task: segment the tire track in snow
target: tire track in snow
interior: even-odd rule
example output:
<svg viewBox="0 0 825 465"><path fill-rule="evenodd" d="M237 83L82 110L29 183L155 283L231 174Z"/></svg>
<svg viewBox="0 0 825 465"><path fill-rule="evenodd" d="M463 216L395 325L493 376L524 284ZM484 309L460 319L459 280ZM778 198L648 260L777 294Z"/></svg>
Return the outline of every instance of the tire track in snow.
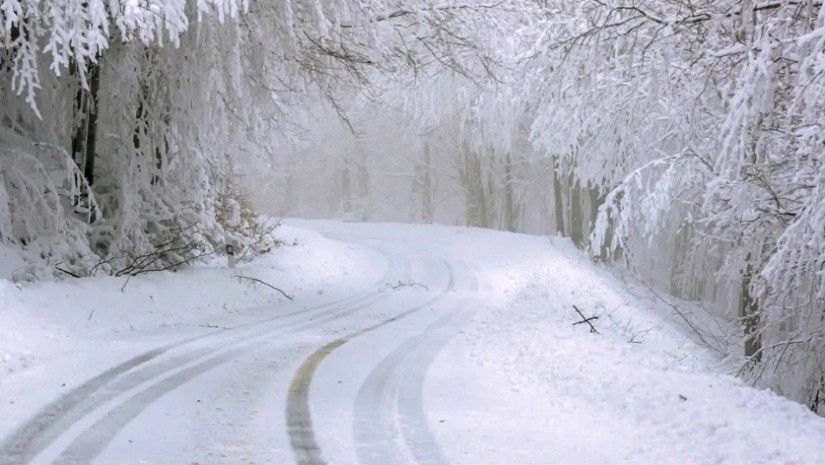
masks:
<svg viewBox="0 0 825 465"><path fill-rule="evenodd" d="M443 316L429 325L419 334L406 341L381 361L367 377L358 392L355 403L354 432L359 461L363 465L377 465L407 462L409 457L417 464L444 464L448 462L429 427L423 405L423 388L427 370L437 355L458 332L460 324L465 321L468 313L465 309L474 296L468 296L463 298ZM478 282L474 275L467 273L469 284L467 292L475 294L479 288Z"/></svg>
<svg viewBox="0 0 825 465"><path fill-rule="evenodd" d="M251 340L243 347L237 347L229 351L217 354L188 367L132 395L117 407L107 413L96 423L90 427L70 444L52 464L56 465L87 465L100 455L125 426L149 407L162 396L203 374L254 350L259 350L261 346L259 340ZM293 343L272 353L276 357L285 354L294 353L300 349L301 344Z"/></svg>
<svg viewBox="0 0 825 465"><path fill-rule="evenodd" d="M124 426L143 411L153 402L165 394L209 371L249 351L259 347L259 343L276 337L319 327L324 324L350 316L363 308L387 296L379 293L358 299L307 323L293 327L280 326L272 330L262 329L257 336L245 335L236 339L235 343L230 345L222 344L209 350L209 354L221 351L225 351L193 366L185 368L179 373L159 381L156 376L144 382L152 381L152 385L122 402L104 417L88 428L65 449L54 463L64 465L89 463L104 450ZM120 395L142 383L128 383L125 390L119 390L116 395ZM409 263L405 261L401 268L405 275L409 276L410 268ZM180 362L172 368L181 367Z"/></svg>
<svg viewBox="0 0 825 465"><path fill-rule="evenodd" d="M52 464L57 465L88 465L98 456L126 424L151 405L151 403L164 394L191 380L200 374L229 361L233 358L243 353L244 349L235 349L208 358L182 370L167 378L131 396L74 440Z"/></svg>
<svg viewBox="0 0 825 465"><path fill-rule="evenodd" d="M203 335L185 340L143 353L103 372L63 395L43 409L10 435L6 439L0 446L0 465L18 465L30 462L34 456L56 439L59 435L62 428L67 427L76 421L75 417L83 418L84 414L84 401L100 390L114 379L135 368L145 364L165 353L175 348L207 336Z"/></svg>
<svg viewBox="0 0 825 465"><path fill-rule="evenodd" d="M442 260L449 274L448 284L439 295L404 311L390 318L337 339L320 348L308 357L299 368L290 385L288 394L286 410L286 419L287 433L298 465L325 465L326 461L322 457L321 449L315 437L311 413L309 407L309 390L311 382L321 362L335 350L351 340L369 332L390 324L421 310L434 303L448 296L455 287L455 273L453 267L447 262Z"/></svg>
<svg viewBox="0 0 825 465"><path fill-rule="evenodd" d="M112 400L142 384L150 382L179 367L216 352L242 344L258 333L271 336L271 328L260 326L278 322L285 319L305 317L314 312L321 313L301 327L302 319L289 325L276 327L275 330L297 325L294 331L303 330L345 317L361 309L364 305L383 298L381 294L371 289L359 294L324 304L236 326L232 330L251 328L258 331L241 335L228 334L224 329L189 338L145 352L101 373L53 401L11 434L0 445L0 465L22 465L30 462L39 454L52 444L72 426L94 412L101 404ZM405 277L410 275L410 263L405 260L399 265L396 257L374 247L364 246L377 250L389 259L389 265L383 276L370 286L378 286L400 270ZM210 349L195 349L156 365L150 364L164 354L197 341L209 341L215 339ZM200 370L189 371L191 379L213 367L208 364L200 365ZM219 345L220 338L228 335L232 340ZM211 359L224 360L219 354Z"/></svg>

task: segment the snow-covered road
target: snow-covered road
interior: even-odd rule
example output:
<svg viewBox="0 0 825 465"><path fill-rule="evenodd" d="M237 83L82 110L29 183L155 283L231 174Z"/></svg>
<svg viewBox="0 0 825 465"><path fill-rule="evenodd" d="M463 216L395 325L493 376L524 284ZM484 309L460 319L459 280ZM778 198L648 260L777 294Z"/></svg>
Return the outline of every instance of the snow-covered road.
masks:
<svg viewBox="0 0 825 465"><path fill-rule="evenodd" d="M285 463L294 460L298 464L345 463L402 463L413 457L424 463L443 462L427 424L421 393L427 369L435 354L458 330L471 301L479 298L475 275L462 263L446 261L431 253L411 253L389 240L337 237L356 246L382 275L349 295L331 299L315 298L316 304L297 310L282 302L271 317L226 325L195 336L184 337L129 357L59 396L12 431L0 445L0 464L46 463L65 464L113 463ZM94 354L79 353L68 360L78 364L98 362Z"/></svg>
<svg viewBox="0 0 825 465"><path fill-rule="evenodd" d="M108 277L89 284L46 283L33 288L0 287L6 325L0 350L9 366L0 376L0 464L254 464L635 463L822 463L825 424L800 406L746 386L725 374L722 359L696 344L666 314L623 291L609 275L594 269L568 245L553 246L547 239L458 228L292 221L286 230L300 242L263 261L233 270L211 267L137 280L119 293L123 281ZM576 325L570 302L601 316L599 336ZM232 278L234 274L257 277L295 295L294 302Z"/></svg>

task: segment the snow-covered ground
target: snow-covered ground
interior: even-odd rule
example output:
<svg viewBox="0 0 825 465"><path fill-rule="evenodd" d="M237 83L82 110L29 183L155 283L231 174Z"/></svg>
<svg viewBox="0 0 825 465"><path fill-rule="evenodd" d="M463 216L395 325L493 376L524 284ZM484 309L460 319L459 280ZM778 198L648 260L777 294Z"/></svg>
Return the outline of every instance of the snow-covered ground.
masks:
<svg viewBox="0 0 825 465"><path fill-rule="evenodd" d="M13 283L12 276L22 266L6 248L0 254L0 464L45 463L300 463L465 463L625 463L642 464L729 463L825 463L825 421L795 403L747 386L729 374L737 367L697 340L670 308L644 290L635 289L590 262L564 240L465 228L290 220L278 232L288 246L231 270L220 260L178 273L156 273L127 279L106 277L61 282ZM271 288L236 275L259 279L295 297L292 302ZM581 324L573 306L590 318L598 333Z"/></svg>

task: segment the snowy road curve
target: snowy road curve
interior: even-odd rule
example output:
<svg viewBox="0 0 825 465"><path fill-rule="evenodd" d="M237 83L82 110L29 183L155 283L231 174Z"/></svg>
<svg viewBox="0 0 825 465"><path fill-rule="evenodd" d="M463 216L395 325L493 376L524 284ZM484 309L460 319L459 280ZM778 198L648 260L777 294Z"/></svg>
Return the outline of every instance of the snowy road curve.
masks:
<svg viewBox="0 0 825 465"><path fill-rule="evenodd" d="M478 288L475 277L467 267L424 252L412 254L388 241L339 237L384 258L384 274L357 293L302 309L279 312L272 317L215 329L153 348L107 369L52 401L23 423L0 443L0 464L183 463L282 463L293 461L300 465L335 463L445 463L424 411L422 392L427 369L440 347L456 334ZM184 431L194 432L189 441L177 442L173 439Z"/></svg>
<svg viewBox="0 0 825 465"><path fill-rule="evenodd" d="M0 465L220 465L573 464L577 463L663 465L706 464L825 464L825 422L800 405L753 387L730 375L738 365L698 342L669 307L592 263L566 240L457 227L290 220L279 231L288 246L231 270L218 262L176 273L154 273L132 279L123 292L124 279L105 277L17 286L0 279ZM283 288L293 299L234 277L249 275ZM580 325L574 306L597 317L598 335Z"/></svg>

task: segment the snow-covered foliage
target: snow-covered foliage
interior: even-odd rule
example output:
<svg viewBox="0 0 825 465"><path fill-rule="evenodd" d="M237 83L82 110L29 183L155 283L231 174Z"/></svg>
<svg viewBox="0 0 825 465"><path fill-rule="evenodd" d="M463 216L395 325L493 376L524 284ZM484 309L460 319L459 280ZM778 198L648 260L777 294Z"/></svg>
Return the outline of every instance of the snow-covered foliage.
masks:
<svg viewBox="0 0 825 465"><path fill-rule="evenodd" d="M77 266L76 259L89 252L84 235L88 228L81 215L72 215L71 200L79 195L79 184L83 182L83 175L66 151L57 147L33 144L23 137L5 128L0 127L0 226L0 242L25 248L27 257L37 260L47 256L57 256L69 261L64 267L69 268ZM29 270L22 268L15 271L15 279L32 279Z"/></svg>
<svg viewBox="0 0 825 465"><path fill-rule="evenodd" d="M37 230L38 238L66 230L74 237L86 236L87 247L77 250L79 263L70 272L81 276L103 259L116 267L128 262L130 256L148 252L159 244L175 239L184 244L204 245L223 241L221 230L214 219L215 199L226 188L229 158L241 126L231 119L240 101L233 94L242 91L232 73L239 72L240 51L234 26L215 24L188 24L182 3L169 2L160 13L155 6L129 3L112 15L101 14L102 2L78 3L47 2L49 14L62 17L60 21L47 20L44 12L26 10L19 18L6 17L7 37L13 39L5 50L13 65L4 70L12 87L1 90L3 122L27 139L65 153L63 176L70 179L58 187L79 191L69 194L54 228ZM24 104L15 94L22 92L21 75L52 82L35 93L30 81ZM43 53L28 59L17 52L19 43L27 39L43 47ZM33 201L16 207L21 217L32 218L45 213ZM116 25L122 40L106 41L109 25ZM12 151L43 161L42 151L32 152L18 147ZM51 73L25 66L51 62ZM61 254L45 257L50 264L67 259ZM4 163L10 173L30 178ZM32 33L15 33L24 24ZM181 257L163 257L166 262L179 261ZM175 46L162 46L165 39ZM10 220L18 229L20 221Z"/></svg>
<svg viewBox="0 0 825 465"><path fill-rule="evenodd" d="M97 0L86 2L60 0L37 2L11 0L2 3L3 27L0 32L7 63L2 63L12 70L12 90L24 95L27 102L37 111L35 96L41 85L42 67L46 67L59 76L68 71L71 66L76 66L81 80L85 86L89 64L97 61L110 47L115 37L124 42L138 42L145 46L162 45L167 42L179 47L181 37L189 28L191 12L185 1L163 1L129 0L124 2ZM235 0L197 0L195 8L199 19L205 13L214 14L222 24L226 15L236 19L240 8L246 8L248 0L241 5Z"/></svg>
<svg viewBox="0 0 825 465"><path fill-rule="evenodd" d="M116 266L171 240L184 249L190 245L212 250L229 241L247 245L237 227L229 235L217 217L228 194L238 192L231 179L234 167L246 157L266 161L266 153L277 150L264 135L274 132L289 133L290 122L300 118L302 102L319 94L342 116L341 103L352 92L379 88L365 84L415 81L445 70L471 80L499 66L482 34L469 33L494 27L499 5L419 2L408 5L393 1L292 0L285 2L223 0L128 2L57 0L34 2L13 0L2 3L0 38L0 122L28 143L68 153L61 176L73 180L61 188L72 190L63 206L56 203L55 188L36 189L24 163L3 163L5 183L24 182L28 198L4 191L2 211L15 210L0 217L5 241L21 242L23 236L10 234L13 229L28 228L26 236L68 235L85 243L72 258L87 264L69 272L80 275L101 261ZM36 166L43 152L12 148L6 158L29 157ZM49 211L50 226L34 231L28 220L44 214ZM66 261L65 254L46 256L49 264ZM187 257L169 256L160 261L176 263Z"/></svg>
<svg viewBox="0 0 825 465"><path fill-rule="evenodd" d="M559 2L557 12L572 19L545 38L549 52L536 60L541 71L553 70L554 84L546 87L533 129L533 141L568 161L575 176L609 190L592 239L594 252L617 251L632 267L651 276L674 269L674 292L708 300L708 282L733 292L744 289L727 313L741 317L746 335L746 354L752 358L754 378L816 409L821 408L825 349L820 315L823 301L821 211L825 210L821 193L823 148L821 75L823 16L821 4L813 2L728 2L612 1L586 4L577 12ZM649 263L651 253L673 258ZM547 136L549 128L560 129L561 137Z"/></svg>

